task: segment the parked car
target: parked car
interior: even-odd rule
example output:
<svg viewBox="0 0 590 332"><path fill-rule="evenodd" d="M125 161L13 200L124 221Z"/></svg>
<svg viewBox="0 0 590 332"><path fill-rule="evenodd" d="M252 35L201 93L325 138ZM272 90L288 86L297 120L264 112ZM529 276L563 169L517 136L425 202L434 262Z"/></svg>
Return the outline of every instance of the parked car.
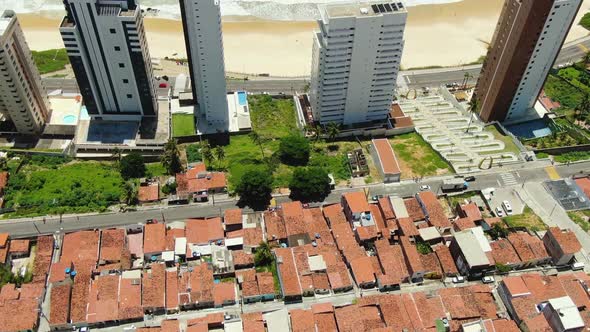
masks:
<svg viewBox="0 0 590 332"><path fill-rule="evenodd" d="M457 276L452 278L452 282L456 284L460 283L464 283L465 281L465 277L461 276Z"/></svg>
<svg viewBox="0 0 590 332"><path fill-rule="evenodd" d="M585 268L585 264L582 262L576 262L572 264L571 263L571 267L572 271L583 270Z"/></svg>
<svg viewBox="0 0 590 332"><path fill-rule="evenodd" d="M475 181L476 178L473 176L468 176L463 179L468 182L472 182Z"/></svg>
<svg viewBox="0 0 590 332"><path fill-rule="evenodd" d="M484 276L482 279L482 281L484 284L488 284L496 282L495 281L495 280L493 276Z"/></svg>
<svg viewBox="0 0 590 332"><path fill-rule="evenodd" d="M504 211L502 208L503 207L498 206L495 211L496 212L496 216L501 218L505 216Z"/></svg>
<svg viewBox="0 0 590 332"><path fill-rule="evenodd" d="M512 215L513 213L512 207L511 207L510 203L506 200L502 202L502 206L508 215Z"/></svg>
<svg viewBox="0 0 590 332"><path fill-rule="evenodd" d="M378 201L379 199L384 197L384 195L375 195L373 196L372 197L372 201Z"/></svg>
<svg viewBox="0 0 590 332"><path fill-rule="evenodd" d="M431 187L428 185L421 185L420 188L421 191L427 191L431 190Z"/></svg>
<svg viewBox="0 0 590 332"><path fill-rule="evenodd" d="M168 84L166 83L160 83L159 86L159 88L167 88L168 86Z"/></svg>

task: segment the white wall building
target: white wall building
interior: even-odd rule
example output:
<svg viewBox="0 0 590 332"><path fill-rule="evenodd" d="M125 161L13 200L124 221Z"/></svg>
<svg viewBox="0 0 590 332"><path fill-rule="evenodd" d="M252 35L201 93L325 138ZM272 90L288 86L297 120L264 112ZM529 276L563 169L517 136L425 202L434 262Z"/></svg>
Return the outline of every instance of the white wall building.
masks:
<svg viewBox="0 0 590 332"><path fill-rule="evenodd" d="M350 125L386 119L391 107L404 44L404 33L407 16L407 12L402 2L363 2L358 3L319 5L321 18L318 22L320 30L315 33L313 48L310 98L315 120L323 124L333 122Z"/></svg>
<svg viewBox="0 0 590 332"><path fill-rule="evenodd" d="M152 67L145 35L141 11L135 0L64 0L67 13L60 26L60 31L89 115L95 119L129 121L139 121L144 116L156 116L158 107L153 78Z"/></svg>
<svg viewBox="0 0 590 332"><path fill-rule="evenodd" d="M12 121L18 133L29 135L41 134L51 112L47 94L38 70L35 64L21 28L14 12L7 10L0 17L0 113L3 118L2 121Z"/></svg>
<svg viewBox="0 0 590 332"><path fill-rule="evenodd" d="M219 0L180 0L180 4L187 52L191 76L191 81L194 100L199 104L199 113L205 116L208 127L224 132L229 129L229 117L225 76L224 56L221 26L221 17Z"/></svg>
<svg viewBox="0 0 590 332"><path fill-rule="evenodd" d="M529 109L534 107L550 71L561 49L573 22L580 7L582 0L555 0L551 10L545 22L544 28L538 39L532 55L528 63L528 67L523 75L514 98L509 109L506 121L516 118L522 117Z"/></svg>

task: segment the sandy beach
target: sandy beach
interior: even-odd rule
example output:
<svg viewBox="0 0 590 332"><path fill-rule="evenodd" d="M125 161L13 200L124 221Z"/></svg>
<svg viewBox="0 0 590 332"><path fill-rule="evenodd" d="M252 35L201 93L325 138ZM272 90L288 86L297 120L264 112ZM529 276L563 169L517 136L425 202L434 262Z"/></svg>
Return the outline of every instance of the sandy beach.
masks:
<svg viewBox="0 0 590 332"><path fill-rule="evenodd" d="M465 0L461 2L439 5L423 5L408 8L408 21L405 35L406 43L402 63L403 68L422 67L436 65L444 66L461 65L475 61L486 52L486 43L491 40L504 0ZM227 71L253 74L266 73L275 76L307 76L310 72L311 60L312 32L317 26L315 22L268 21L246 17L223 17L224 45ZM183 58L185 53L182 29L180 21L147 17L145 21L148 43L152 57L162 58L168 56ZM39 14L20 14L19 18L31 49L40 50L64 47L57 27L62 19L53 14L41 13ZM588 34L586 30L577 25L580 17L590 9L590 0L586 0L583 4L575 24L568 37L568 41L582 37Z"/></svg>

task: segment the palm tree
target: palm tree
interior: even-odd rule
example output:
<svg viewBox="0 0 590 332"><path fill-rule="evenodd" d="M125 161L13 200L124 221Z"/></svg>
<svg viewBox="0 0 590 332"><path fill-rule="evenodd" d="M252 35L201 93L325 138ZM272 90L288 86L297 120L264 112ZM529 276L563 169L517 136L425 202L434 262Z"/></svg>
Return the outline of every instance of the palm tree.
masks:
<svg viewBox="0 0 590 332"><path fill-rule="evenodd" d="M315 122L312 126L314 135L313 136L314 140L317 141L318 141L323 133L323 129L322 126L316 123Z"/></svg>
<svg viewBox="0 0 590 332"><path fill-rule="evenodd" d="M114 159L118 166L122 158L122 151L117 147L116 146L113 150L112 157L113 161Z"/></svg>
<svg viewBox="0 0 590 332"><path fill-rule="evenodd" d="M268 242L266 242L262 241L256 250L254 260L255 260L255 264L257 267L260 266L269 266L272 264L273 260L272 249L274 246Z"/></svg>
<svg viewBox="0 0 590 332"><path fill-rule="evenodd" d="M326 125L325 131L330 141L333 141L340 133L340 124L339 124L335 122L331 122Z"/></svg>
<svg viewBox="0 0 590 332"><path fill-rule="evenodd" d="M201 148L201 153L204 161L206 165L210 165L213 162L214 156L213 152L209 145L206 145Z"/></svg>
<svg viewBox="0 0 590 332"><path fill-rule="evenodd" d="M466 89L467 87L467 85L469 81L469 79L473 78L473 77L470 73L466 71L464 74L463 87L463 89Z"/></svg>
<svg viewBox="0 0 590 332"><path fill-rule="evenodd" d="M218 161L218 166L221 167L221 163L225 157L225 153L223 148L224 147L218 146L214 148L214 154Z"/></svg>
<svg viewBox="0 0 590 332"><path fill-rule="evenodd" d="M473 117L473 113L477 113L479 110L479 102L475 95L474 94L469 102L469 110L468 108L469 114L469 123L466 132L467 133L469 132Z"/></svg>
<svg viewBox="0 0 590 332"><path fill-rule="evenodd" d="M262 159L266 158L265 157L265 155L263 145L263 140L261 136L255 131L251 131L249 134L249 137L251 141L259 146L261 151Z"/></svg>
<svg viewBox="0 0 590 332"><path fill-rule="evenodd" d="M576 107L575 116L576 120L578 120L582 118L582 114L586 113L586 114L590 113L590 98L589 94L585 93L582 97L582 98Z"/></svg>
<svg viewBox="0 0 590 332"><path fill-rule="evenodd" d="M127 181L126 183L125 181L124 192L124 199L126 204L131 205L136 205L138 202L138 191L135 185L132 181Z"/></svg>
<svg viewBox="0 0 590 332"><path fill-rule="evenodd" d="M164 149L164 153L161 159L162 164L166 169L169 175L174 175L174 174L182 172L183 168L182 169L182 164L180 160L180 152L176 140L170 139L165 145Z"/></svg>

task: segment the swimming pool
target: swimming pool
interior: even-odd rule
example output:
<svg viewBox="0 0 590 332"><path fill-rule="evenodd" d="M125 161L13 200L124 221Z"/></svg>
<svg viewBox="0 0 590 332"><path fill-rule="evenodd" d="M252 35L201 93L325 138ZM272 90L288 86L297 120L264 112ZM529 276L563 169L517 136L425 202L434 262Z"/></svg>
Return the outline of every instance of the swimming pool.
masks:
<svg viewBox="0 0 590 332"><path fill-rule="evenodd" d="M549 123L544 119L535 120L519 124L506 126L506 128L515 135L522 138L529 139L539 138L548 136L552 134L552 132Z"/></svg>
<svg viewBox="0 0 590 332"><path fill-rule="evenodd" d="M247 93L244 91L239 91L237 92L238 98L238 102L240 106L247 106Z"/></svg>
<svg viewBox="0 0 590 332"><path fill-rule="evenodd" d="M63 117L63 123L66 124L75 124L77 119L78 118L74 115L67 115Z"/></svg>

